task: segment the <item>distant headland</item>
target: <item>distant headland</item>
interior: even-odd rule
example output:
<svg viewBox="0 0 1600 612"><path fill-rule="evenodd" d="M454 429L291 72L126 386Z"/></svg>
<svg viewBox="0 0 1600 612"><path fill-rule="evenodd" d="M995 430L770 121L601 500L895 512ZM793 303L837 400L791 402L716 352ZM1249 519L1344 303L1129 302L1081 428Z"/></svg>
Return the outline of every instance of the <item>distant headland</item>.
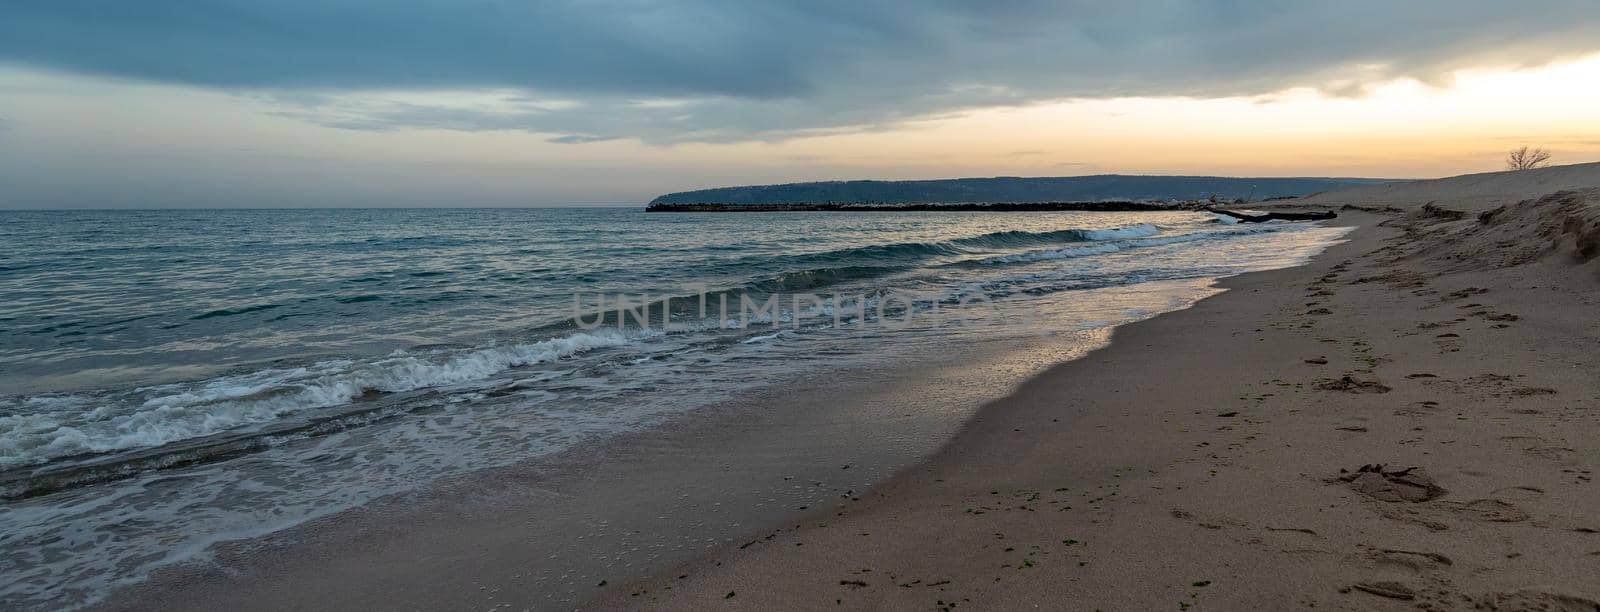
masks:
<svg viewBox="0 0 1600 612"><path fill-rule="evenodd" d="M1390 182L1385 179L1351 178L1281 177L1144 176L1115 174L1071 177L1003 177L892 181L868 180L836 181L729 187L670 193L657 197L648 204L647 211L676 212L863 210L1152 210L1180 207L1182 203L1228 202L1291 198L1333 190Z"/></svg>

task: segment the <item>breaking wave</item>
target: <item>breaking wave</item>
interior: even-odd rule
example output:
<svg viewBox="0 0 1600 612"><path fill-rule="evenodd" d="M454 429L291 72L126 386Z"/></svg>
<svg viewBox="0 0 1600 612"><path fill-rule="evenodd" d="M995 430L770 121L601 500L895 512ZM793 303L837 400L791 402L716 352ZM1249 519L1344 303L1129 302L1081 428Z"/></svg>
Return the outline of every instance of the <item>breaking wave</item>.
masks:
<svg viewBox="0 0 1600 612"><path fill-rule="evenodd" d="M192 383L145 387L115 396L39 396L8 401L0 418L0 469L23 467L67 458L155 447L277 421L290 415L348 404L371 394L407 392L484 380L508 369L558 360L598 349L629 344L639 335L606 330L511 346L394 355L369 362L339 360L286 369L272 369Z"/></svg>

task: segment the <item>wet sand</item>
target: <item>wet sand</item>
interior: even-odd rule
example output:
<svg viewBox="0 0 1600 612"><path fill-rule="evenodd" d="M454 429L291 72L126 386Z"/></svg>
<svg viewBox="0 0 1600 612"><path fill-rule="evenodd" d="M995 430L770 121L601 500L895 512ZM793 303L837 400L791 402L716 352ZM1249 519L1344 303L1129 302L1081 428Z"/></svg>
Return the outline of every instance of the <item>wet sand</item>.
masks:
<svg viewBox="0 0 1600 612"><path fill-rule="evenodd" d="M1360 228L1305 267L1244 275L1221 283L1228 291L1186 310L1116 329L1111 346L1049 370L981 411L937 455L853 501L847 499L643 582L610 586L590 604L596 608L699 609L1329 609L1505 609L1596 610L1600 586L1600 490L1592 480L1600 465L1600 246L1600 190L1516 203L1573 183L1600 185L1600 165L1317 197L1297 205L1346 207L1339 221ZM1457 191L1491 194L1450 202Z"/></svg>
<svg viewBox="0 0 1600 612"><path fill-rule="evenodd" d="M96 608L109 610L446 609L570 609L610 585L640 580L658 571L758 535L765 526L792 520L820 507L857 497L872 485L934 453L976 409L1052 363L1073 359L1107 342L1110 331L1098 328L1041 341L988 343L904 364L892 359L871 370L815 377L779 385L653 428L516 466L492 469L309 522L263 538L218 545L210 561L177 565L113 594Z"/></svg>

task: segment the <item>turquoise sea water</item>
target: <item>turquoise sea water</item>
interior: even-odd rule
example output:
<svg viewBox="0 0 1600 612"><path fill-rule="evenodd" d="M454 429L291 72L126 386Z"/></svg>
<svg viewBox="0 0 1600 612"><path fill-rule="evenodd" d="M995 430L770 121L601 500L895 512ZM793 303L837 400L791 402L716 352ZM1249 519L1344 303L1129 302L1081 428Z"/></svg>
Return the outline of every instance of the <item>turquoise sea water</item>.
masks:
<svg viewBox="0 0 1600 612"><path fill-rule="evenodd" d="M513 463L654 425L761 385L950 344L1107 326L1184 305L1185 294L1131 305L1108 290L1167 281L1208 279L1295 264L1336 240L1343 231L1301 224L1234 225L1200 213L808 213L646 214L636 209L522 209L514 210L343 210L0 212L0 575L0 602L32 608L85 603L166 563L193 558L215 541L259 535L454 474ZM636 310L618 315L619 297Z"/></svg>

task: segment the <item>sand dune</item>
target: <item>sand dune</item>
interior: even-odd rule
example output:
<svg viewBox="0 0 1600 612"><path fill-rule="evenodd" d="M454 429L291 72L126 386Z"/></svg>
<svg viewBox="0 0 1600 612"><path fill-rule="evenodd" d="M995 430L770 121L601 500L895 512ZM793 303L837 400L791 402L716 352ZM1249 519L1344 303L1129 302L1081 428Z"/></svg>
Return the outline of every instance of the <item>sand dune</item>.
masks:
<svg viewBox="0 0 1600 612"><path fill-rule="evenodd" d="M1321 194L1295 201L1292 208L1374 209L1403 215L1385 224L1405 229L1404 239L1388 248L1414 262L1430 262L1441 272L1507 268L1545 261L1600 269L1594 261L1600 254L1600 187L1600 162L1513 172L1497 172L1438 179L1360 187Z"/></svg>
<svg viewBox="0 0 1600 612"><path fill-rule="evenodd" d="M1447 178L1372 185L1323 193L1293 201L1298 205L1326 207L1348 205L1367 206L1382 205L1414 210L1431 202L1474 213L1517 201L1540 197L1560 191L1600 187L1600 162L1582 164L1558 166L1522 171L1473 174Z"/></svg>
<svg viewBox="0 0 1600 612"><path fill-rule="evenodd" d="M1407 227L1411 243L1395 249L1408 252L1413 259L1437 261L1443 271L1458 271L1506 268L1544 261L1590 267L1600 252L1600 188L1559 192L1543 197L1495 207L1474 215L1438 205L1428 205L1416 212Z"/></svg>
<svg viewBox="0 0 1600 612"><path fill-rule="evenodd" d="M1440 272L1506 268L1544 261L1588 266L1600 253L1600 162L1513 172L1497 172L1438 179L1360 187L1322 194L1296 201L1297 207L1327 207L1394 208L1406 214L1387 224L1405 227L1405 238L1390 248L1414 261L1434 261Z"/></svg>

